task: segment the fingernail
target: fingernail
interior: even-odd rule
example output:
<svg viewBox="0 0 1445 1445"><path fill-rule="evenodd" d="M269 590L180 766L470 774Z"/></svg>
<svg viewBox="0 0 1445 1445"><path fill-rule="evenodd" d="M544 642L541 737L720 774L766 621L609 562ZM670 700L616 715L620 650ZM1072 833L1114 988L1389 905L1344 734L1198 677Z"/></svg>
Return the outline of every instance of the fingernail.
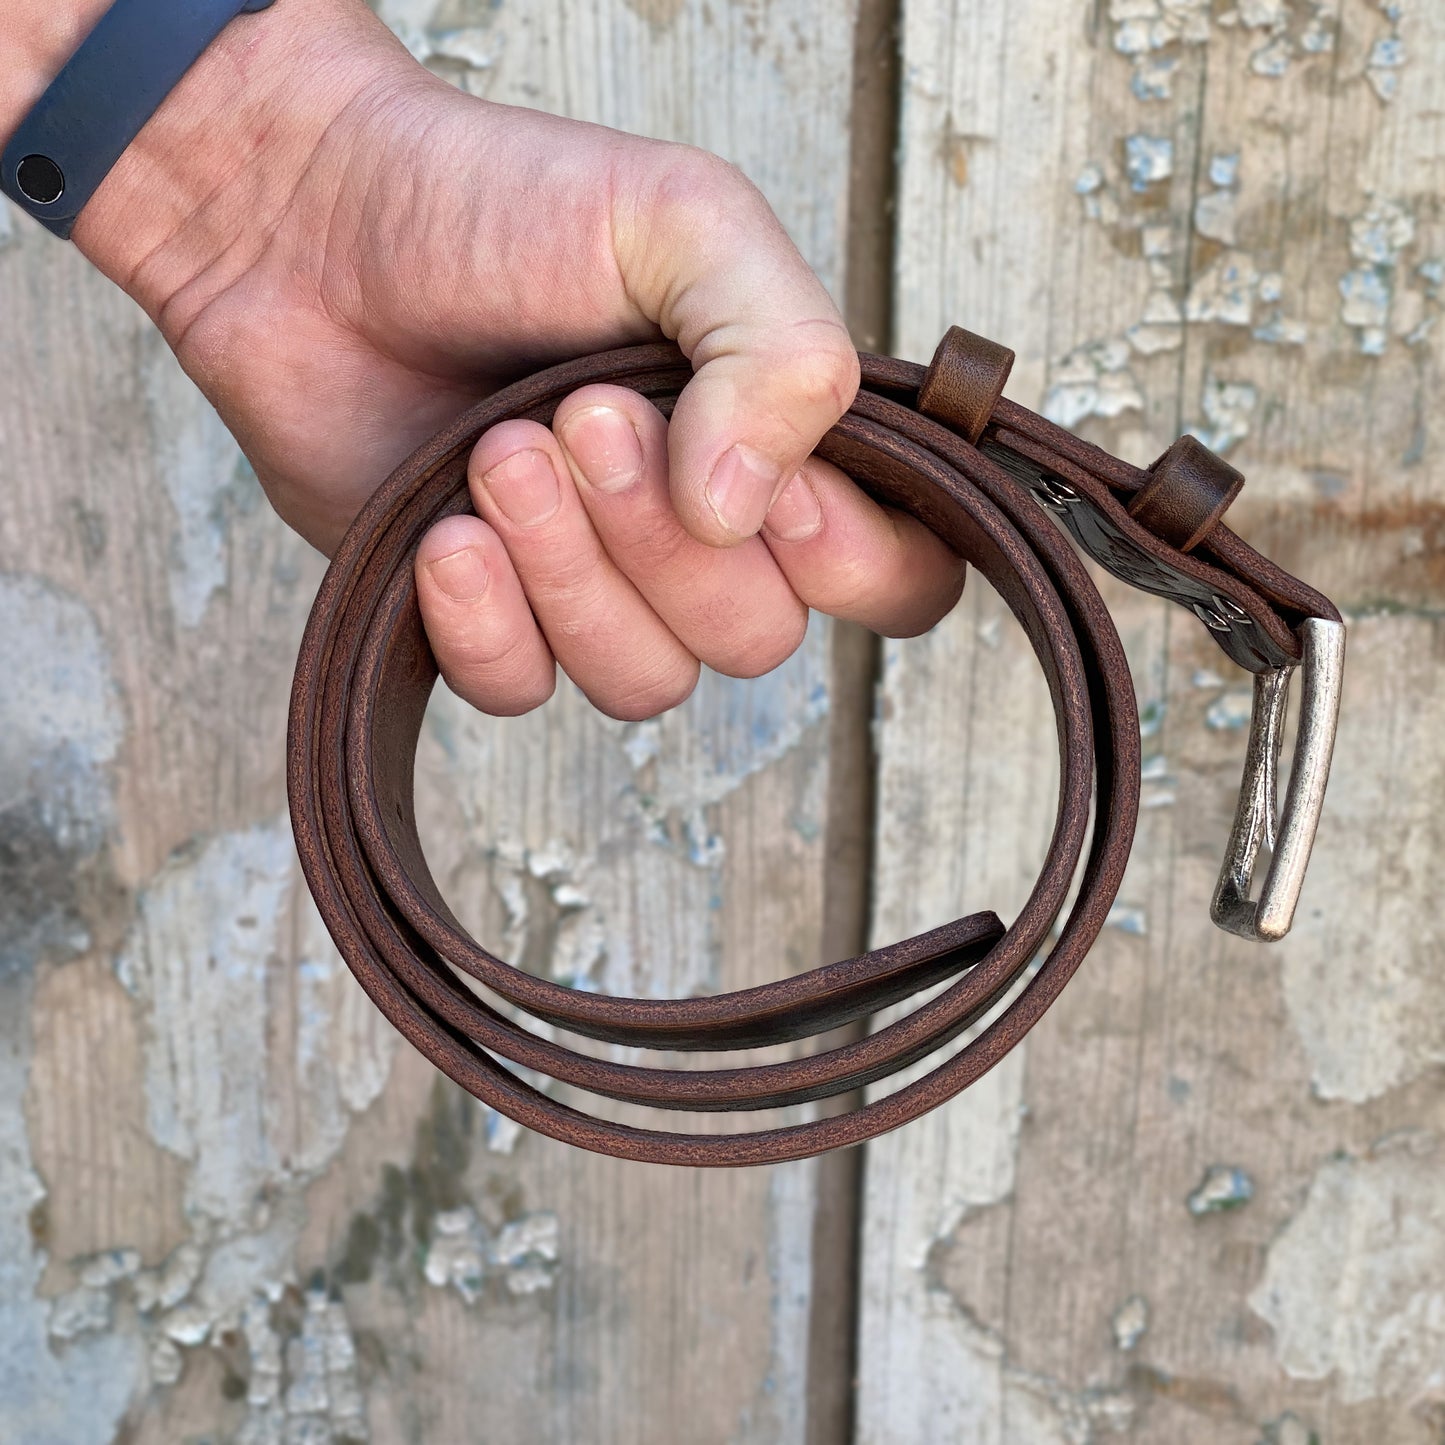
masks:
<svg viewBox="0 0 1445 1445"><path fill-rule="evenodd" d="M524 449L500 462L483 476L482 484L504 516L518 527L533 527L549 519L557 510L560 503L559 485L552 459L537 449Z"/></svg>
<svg viewBox="0 0 1445 1445"><path fill-rule="evenodd" d="M454 602L468 602L480 597L489 585L490 575L480 549L475 547L466 547L426 564L428 573L442 592Z"/></svg>
<svg viewBox="0 0 1445 1445"><path fill-rule="evenodd" d="M816 533L822 523L822 515L817 496L802 474L798 472L784 487L768 512L764 526L769 533L785 541L802 541Z"/></svg>
<svg viewBox="0 0 1445 1445"><path fill-rule="evenodd" d="M780 480L779 469L760 455L741 444L734 444L717 462L706 486L705 495L709 505L723 527L735 536L742 538L754 535L762 524Z"/></svg>
<svg viewBox="0 0 1445 1445"><path fill-rule="evenodd" d="M568 418L561 432L563 442L587 482L599 491L607 493L620 492L635 483L642 474L643 458L640 440L633 424L620 412L604 406L584 409Z"/></svg>

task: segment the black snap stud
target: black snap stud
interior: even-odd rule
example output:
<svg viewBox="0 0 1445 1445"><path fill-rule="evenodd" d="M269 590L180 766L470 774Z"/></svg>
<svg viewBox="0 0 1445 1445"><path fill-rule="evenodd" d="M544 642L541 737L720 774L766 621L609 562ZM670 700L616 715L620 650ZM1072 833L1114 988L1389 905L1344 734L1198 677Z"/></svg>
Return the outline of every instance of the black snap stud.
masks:
<svg viewBox="0 0 1445 1445"><path fill-rule="evenodd" d="M16 179L19 190L30 201L39 205L51 204L62 196L65 186L64 176L58 165L47 156L33 154L22 159L17 167Z"/></svg>

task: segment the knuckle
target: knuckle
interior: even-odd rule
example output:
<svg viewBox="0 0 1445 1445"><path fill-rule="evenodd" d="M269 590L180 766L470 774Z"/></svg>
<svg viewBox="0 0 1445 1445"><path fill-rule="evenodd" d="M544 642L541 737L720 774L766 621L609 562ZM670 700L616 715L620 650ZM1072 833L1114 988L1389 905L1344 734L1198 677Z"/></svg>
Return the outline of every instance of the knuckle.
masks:
<svg viewBox="0 0 1445 1445"><path fill-rule="evenodd" d="M549 549L526 580L529 592L535 592L537 601L548 608L559 607L582 616L602 601L602 558L591 544L571 547L556 546Z"/></svg>
<svg viewBox="0 0 1445 1445"><path fill-rule="evenodd" d="M485 632L451 640L445 649L443 671L454 690L487 693L498 690L509 692L535 690L552 671L550 659L539 656L535 636L520 632L501 634ZM549 679L545 696L549 696L553 684Z"/></svg>
<svg viewBox="0 0 1445 1445"><path fill-rule="evenodd" d="M713 228L743 210L750 215L766 203L759 190L737 165L701 148L680 145L668 148L667 158L660 171L654 191L655 204L659 215L686 230Z"/></svg>
<svg viewBox="0 0 1445 1445"><path fill-rule="evenodd" d="M860 382L860 367L857 353L839 327L829 323L825 327L815 329L808 343L796 349L785 365L783 372L789 392L796 401L808 409L826 410L840 417L853 402Z"/></svg>

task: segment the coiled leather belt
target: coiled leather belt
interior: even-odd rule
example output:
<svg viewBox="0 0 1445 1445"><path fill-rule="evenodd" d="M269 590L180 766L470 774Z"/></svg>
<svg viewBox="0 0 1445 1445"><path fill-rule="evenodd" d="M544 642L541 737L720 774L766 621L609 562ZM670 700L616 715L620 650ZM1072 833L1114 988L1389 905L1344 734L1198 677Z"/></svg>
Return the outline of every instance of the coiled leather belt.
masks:
<svg viewBox="0 0 1445 1445"><path fill-rule="evenodd" d="M1046 677L1058 724L1060 806L1041 874L1023 909L1006 929L992 913L975 914L906 941L774 983L714 997L665 1000L608 997L574 990L505 964L466 935L443 901L421 853L413 806L414 751L437 669L424 635L412 576L416 545L438 519L469 509L466 463L481 432L508 417L550 422L557 403L580 386L601 382L630 387L668 412L692 373L681 354L663 343L593 355L531 376L477 406L407 460L372 497L344 538L314 604L299 658L290 719L288 783L294 828L305 875L334 940L365 991L400 1032L462 1087L527 1127L589 1149L639 1160L695 1165L740 1165L786 1160L869 1139L946 1101L998 1062L1053 1002L1099 933L1122 878L1137 820L1141 737L1129 669L1117 632L1078 554L1056 522L1110 572L1192 609L1230 659L1256 675L1255 710L1241 799L1213 910L1222 927L1263 938L1288 929L1323 796L1338 700L1344 629L1332 604L1249 548L1219 520L1243 479L1188 436L1145 471L1131 467L1000 396L1013 353L954 327L928 368L865 355L858 399L817 449L878 499L917 515L992 583L1024 629ZM596 1117L529 1084L513 1068L529 1069L574 1091L673 1111L776 1110L861 1089L943 1049L980 1022L982 1029L921 1076L851 1111L725 1135L667 1131ZM949 985L875 1032L803 1057L745 1067L657 1068L582 1053L524 1027L524 1018L629 1049L727 1052L812 1037L943 984ZM1287 797L1276 829L1275 776L1287 679L1303 664L1303 706ZM1248 898L1260 844L1273 849L1259 899Z"/></svg>

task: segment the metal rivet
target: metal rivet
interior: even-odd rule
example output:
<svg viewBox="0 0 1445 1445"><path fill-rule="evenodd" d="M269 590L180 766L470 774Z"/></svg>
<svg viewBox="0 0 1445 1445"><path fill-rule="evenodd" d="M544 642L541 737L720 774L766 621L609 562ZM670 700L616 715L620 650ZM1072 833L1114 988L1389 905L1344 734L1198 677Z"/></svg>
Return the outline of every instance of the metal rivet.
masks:
<svg viewBox="0 0 1445 1445"><path fill-rule="evenodd" d="M33 154L23 158L18 164L16 172L16 183L21 193L34 204L49 205L61 198L65 188L65 178L59 166L46 155Z"/></svg>

